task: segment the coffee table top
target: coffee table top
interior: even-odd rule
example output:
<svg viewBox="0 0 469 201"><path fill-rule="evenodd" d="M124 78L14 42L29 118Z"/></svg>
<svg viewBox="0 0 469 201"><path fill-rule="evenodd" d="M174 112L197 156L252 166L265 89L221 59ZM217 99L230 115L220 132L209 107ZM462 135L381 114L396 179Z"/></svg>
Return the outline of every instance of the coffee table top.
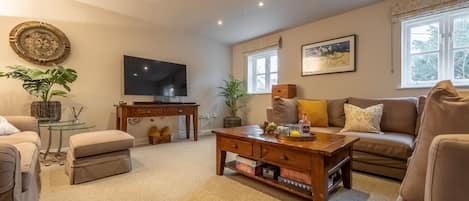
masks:
<svg viewBox="0 0 469 201"><path fill-rule="evenodd" d="M352 146L352 144L358 141L360 139L357 137L334 134L319 133L315 133L317 139L313 141L296 141L280 140L273 136L263 134L263 130L257 125L251 125L249 126L240 127L232 128L224 128L216 129L212 130L212 133L229 137L236 138L243 140L252 141L258 141L280 145L283 145L289 148L299 149L300 150L318 153L319 152L329 156L345 148Z"/></svg>

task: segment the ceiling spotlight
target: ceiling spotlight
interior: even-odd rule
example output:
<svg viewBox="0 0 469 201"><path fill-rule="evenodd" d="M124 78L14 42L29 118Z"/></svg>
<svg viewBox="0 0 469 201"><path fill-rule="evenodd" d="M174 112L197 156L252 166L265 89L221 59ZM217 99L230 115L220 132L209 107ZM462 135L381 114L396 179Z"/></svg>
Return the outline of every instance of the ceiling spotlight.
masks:
<svg viewBox="0 0 469 201"><path fill-rule="evenodd" d="M223 25L223 21L222 20L218 20L217 23L219 26Z"/></svg>
<svg viewBox="0 0 469 201"><path fill-rule="evenodd" d="M133 76L138 77L138 74L136 73L134 73Z"/></svg>
<svg viewBox="0 0 469 201"><path fill-rule="evenodd" d="M145 67L143 68L146 72L149 68L146 66L144 66Z"/></svg>
<svg viewBox="0 0 469 201"><path fill-rule="evenodd" d="M264 2L260 1L258 4L259 7L263 7L264 6Z"/></svg>

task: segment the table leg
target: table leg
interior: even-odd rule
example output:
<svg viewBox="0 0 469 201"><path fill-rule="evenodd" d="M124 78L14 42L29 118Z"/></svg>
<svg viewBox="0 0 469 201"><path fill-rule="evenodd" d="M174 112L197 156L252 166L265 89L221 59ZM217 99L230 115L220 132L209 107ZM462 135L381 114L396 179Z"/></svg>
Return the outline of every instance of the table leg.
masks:
<svg viewBox="0 0 469 201"><path fill-rule="evenodd" d="M216 157L216 174L220 176L223 175L224 171L225 164L226 160L226 151L221 150L219 143L219 139L217 136L217 140Z"/></svg>
<svg viewBox="0 0 469 201"><path fill-rule="evenodd" d="M342 174L343 184L345 188L350 189L352 188L352 174L351 176L352 169L351 164L351 160L347 161L341 168ZM349 155L350 159L352 159L351 151L349 149Z"/></svg>
<svg viewBox="0 0 469 201"><path fill-rule="evenodd" d="M60 130L59 135L59 143L57 153L59 156L61 152L62 142L63 136L63 132L64 131Z"/></svg>
<svg viewBox="0 0 469 201"><path fill-rule="evenodd" d="M194 137L194 141L197 141L198 139L198 109L195 109L193 115L193 127Z"/></svg>
<svg viewBox="0 0 469 201"><path fill-rule="evenodd" d="M190 137L190 115L185 115L186 132L186 138L189 139Z"/></svg>
<svg viewBox="0 0 469 201"><path fill-rule="evenodd" d="M321 155L316 155L313 157L312 164L311 177L312 181L313 195L313 200L316 201L327 201L328 199L328 172L325 168L325 164L324 157Z"/></svg>
<svg viewBox="0 0 469 201"><path fill-rule="evenodd" d="M48 143L46 151L44 155L44 159L43 157L44 161L45 161L50 151L51 145L52 131L50 127L49 126L49 130L48 128L49 132Z"/></svg>

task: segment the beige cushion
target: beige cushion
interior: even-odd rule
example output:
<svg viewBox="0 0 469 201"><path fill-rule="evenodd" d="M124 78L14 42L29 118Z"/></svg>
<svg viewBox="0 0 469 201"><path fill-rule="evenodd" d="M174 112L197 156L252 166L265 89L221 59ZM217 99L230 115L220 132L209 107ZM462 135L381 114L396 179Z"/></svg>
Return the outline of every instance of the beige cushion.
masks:
<svg viewBox="0 0 469 201"><path fill-rule="evenodd" d="M346 118L345 127L340 132L354 131L363 132L380 133L381 131L380 127L380 123L383 112L383 106L382 104L371 106L366 108L362 108L349 104L345 104L344 109Z"/></svg>
<svg viewBox="0 0 469 201"><path fill-rule="evenodd" d="M0 143L15 144L29 142L35 144L39 149L41 146L41 142L39 136L36 132L28 131L23 131L25 132L21 132L6 136L0 136Z"/></svg>
<svg viewBox="0 0 469 201"><path fill-rule="evenodd" d="M383 99L372 99L350 98L348 99L348 103L363 108L365 108L373 105L382 104L384 105L382 118L381 123L381 130L391 132L404 133L414 135L415 133L417 114L417 98L413 97L407 98Z"/></svg>
<svg viewBox="0 0 469 201"><path fill-rule="evenodd" d="M84 133L71 136L69 140L69 148L73 153L75 158L85 157L95 155L117 151L125 150L130 148L134 146L134 137L124 132L117 130L107 130L105 131L101 131Z"/></svg>
<svg viewBox="0 0 469 201"><path fill-rule="evenodd" d="M273 122L277 123L278 124L287 124L298 123L298 119L297 104L295 100L293 99L287 99L275 97L273 101L272 106L272 112L273 116L272 118Z"/></svg>
<svg viewBox="0 0 469 201"><path fill-rule="evenodd" d="M361 139L353 145L353 150L362 151L360 152L370 153L374 154L398 159L407 160L411 156L414 146L414 137L406 134L395 133L385 132L379 135L371 133L355 132L343 132L339 134L359 137Z"/></svg>
<svg viewBox="0 0 469 201"><path fill-rule="evenodd" d="M34 144L30 143L20 143L14 145L20 153L21 157L21 164L22 186L22 191L24 192L28 190L28 189L31 185L33 179L35 179L35 166L37 163L39 155L38 149Z"/></svg>
<svg viewBox="0 0 469 201"><path fill-rule="evenodd" d="M343 128L339 127L311 127L310 130L313 133L321 133L332 134L336 134Z"/></svg>
<svg viewBox="0 0 469 201"><path fill-rule="evenodd" d="M427 166L429 146L436 135L446 134L469 133L469 98L462 97L453 86L450 81L442 81L435 86L428 94L422 118L421 125L418 136L415 150L409 162L409 166L407 170L406 176L402 184L400 194L403 201L420 201L424 200L425 181Z"/></svg>
<svg viewBox="0 0 469 201"><path fill-rule="evenodd" d="M418 99L418 115L416 123L415 135L417 136L419 129L420 129L421 119L423 112L426 100L426 97L424 96L420 96Z"/></svg>
<svg viewBox="0 0 469 201"><path fill-rule="evenodd" d="M344 104L347 103L347 99L335 99L331 100L327 100L327 107L328 111L329 125L333 127L344 127L345 123L345 119Z"/></svg>

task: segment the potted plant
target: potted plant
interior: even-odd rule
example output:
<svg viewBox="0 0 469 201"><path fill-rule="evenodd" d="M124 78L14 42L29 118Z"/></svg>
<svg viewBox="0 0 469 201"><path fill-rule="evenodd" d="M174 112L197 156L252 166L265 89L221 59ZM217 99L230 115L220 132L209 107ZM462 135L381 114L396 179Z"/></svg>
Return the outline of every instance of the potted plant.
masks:
<svg viewBox="0 0 469 201"><path fill-rule="evenodd" d="M22 87L30 94L41 99L41 101L36 101L31 104L31 115L42 121L59 121L61 117L61 103L58 101L51 101L52 97L59 96L66 97L67 93L71 91L69 84L73 82L77 79L77 74L75 70L58 65L56 65L44 71L39 69L28 68L21 66L8 66L12 71L4 73L5 72L0 72L0 77L12 78L23 81ZM64 90L55 89L57 85L62 87Z"/></svg>
<svg viewBox="0 0 469 201"><path fill-rule="evenodd" d="M235 79L234 79L231 75L229 80L224 80L224 86L220 87L217 87L222 90L219 94L219 95L224 97L225 99L225 103L228 108L228 111L230 115L224 118L224 126L225 128L242 126L241 125L241 119L237 114L238 110L243 107L242 106L239 102L241 99L247 95L242 81Z"/></svg>

